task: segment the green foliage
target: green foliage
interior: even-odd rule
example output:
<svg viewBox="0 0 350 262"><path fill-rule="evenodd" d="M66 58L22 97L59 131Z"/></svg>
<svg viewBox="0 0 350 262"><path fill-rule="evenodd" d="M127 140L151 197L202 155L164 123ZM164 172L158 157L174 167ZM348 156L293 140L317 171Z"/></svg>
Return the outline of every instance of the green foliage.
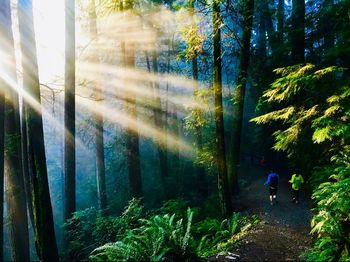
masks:
<svg viewBox="0 0 350 262"><path fill-rule="evenodd" d="M204 258L224 251L228 251L232 246L240 240L242 236L246 234L251 227L256 224L259 223L259 219L256 217L246 218L248 217L240 217L238 213L233 213L231 217L222 221L215 219L208 218L197 223L194 229L194 235L200 239L198 244L196 250L197 255Z"/></svg>
<svg viewBox="0 0 350 262"><path fill-rule="evenodd" d="M288 152L289 157L293 157L302 151L301 148L313 148L313 144L320 144L326 141L332 141L334 147L343 145L344 139L350 138L349 125L345 124L349 121L349 88L344 86L344 81L342 75L343 69L336 67L329 67L319 70L313 65L308 64L304 65L299 65L276 69L275 72L281 76L271 86L263 95L263 103L272 105L276 109L267 113L250 120L258 124L271 124L275 122L281 123L280 128L273 133L275 140L274 150Z"/></svg>
<svg viewBox="0 0 350 262"><path fill-rule="evenodd" d="M315 210L315 215L312 221L312 229L311 233L316 234L318 238L313 249L305 257L310 261L350 261L350 256L349 252L350 244L350 160L349 154L350 148L348 145L342 153L333 157L331 166L325 167L322 171L329 175L329 181L322 183L317 187L313 194L313 198L318 206Z"/></svg>
<svg viewBox="0 0 350 262"><path fill-rule="evenodd" d="M171 216L168 214L162 216L160 215L156 215L146 219L141 219L141 226L134 229L128 230L121 240L111 244L107 244L94 250L90 258L93 261L148 261L159 261L165 256L175 256L179 259L185 259L191 256L189 252L190 232L192 224L192 220L193 212L188 208L186 224L183 219L175 220L175 213Z"/></svg>
<svg viewBox="0 0 350 262"><path fill-rule="evenodd" d="M202 148L198 151L196 155L195 164L206 167L209 174L216 171L216 160L215 158L216 154L214 144L213 133L214 129L212 115L210 109L210 99L213 95L212 90L208 89L199 89L195 91L194 97L194 101L198 106L190 110L188 114L185 118L185 128L186 132L190 133L196 136L199 132L202 137ZM205 110L202 108L208 108ZM197 144L195 146L199 147Z"/></svg>
<svg viewBox="0 0 350 262"><path fill-rule="evenodd" d="M137 227L142 214L142 206L140 200L136 199L132 199L120 217L116 217L108 216L104 217L99 214L95 208L90 208L80 211L75 212L72 218L68 220L65 226L69 242L68 247L68 253L73 255L73 257L80 259L88 256L88 255L92 250L105 243L115 241L130 228Z"/></svg>
<svg viewBox="0 0 350 262"><path fill-rule="evenodd" d="M196 23L193 20L193 23L191 23L181 28L181 35L184 40L186 43L186 47L179 55L180 58L185 58L186 60L190 60L195 58L199 55L198 54L202 52L203 46L203 42L205 41L205 37L201 34L199 33L199 29ZM192 15L194 14L189 14L187 13L183 15L184 19L188 19L188 15Z"/></svg>
<svg viewBox="0 0 350 262"><path fill-rule="evenodd" d="M159 209L155 211L158 213L161 214L174 214L178 217L183 217L186 215L189 204L189 202L181 198L177 199L172 199L164 202L163 206Z"/></svg>
<svg viewBox="0 0 350 262"><path fill-rule="evenodd" d="M239 240L241 236L247 232L257 218L251 220L239 217L235 212L231 218L221 221L217 219L206 219L198 222L194 222L194 214L193 210L187 207L185 201L181 200L171 200L166 202L162 208L150 213L151 215L142 217L138 219L138 224L130 227L122 234L118 236L118 241L105 244L95 249L91 254L89 258L93 261L162 261L166 260L177 261L197 261L221 251L228 250L235 243ZM172 214L166 211L178 211ZM185 213L182 211L186 207Z"/></svg>
<svg viewBox="0 0 350 262"><path fill-rule="evenodd" d="M181 218L176 221L175 214L171 215L167 214L163 215L155 215L149 218L140 219L140 227L128 230L121 240L114 243L105 245L94 250L90 258L93 261L105 261L106 259L110 261L122 261L126 260L131 261L139 261L143 260L150 261L159 261L165 256L175 257L184 260L192 256L189 246L191 238L191 232L193 213L190 208L188 209L186 222Z"/></svg>
<svg viewBox="0 0 350 262"><path fill-rule="evenodd" d="M198 246L196 251L199 257L207 257L215 254L221 252L219 251L224 251L226 242L229 241L232 236L237 233L238 227L239 217L237 213L234 213L230 219L226 219L220 222L218 219L211 219L209 218L199 222L196 228L196 232L199 236L202 235Z"/></svg>
<svg viewBox="0 0 350 262"><path fill-rule="evenodd" d="M289 157L294 160L297 166L305 166L305 162L309 161L311 176L311 184L313 188L313 198L316 204L312 221L312 228L311 233L317 236L313 249L305 254L305 258L310 261L349 261L350 235L350 144L350 90L347 84L347 80L342 68L330 67L318 69L313 65L307 64L278 69L274 71L281 75L263 95L264 103L275 109L251 120L259 124L278 122L277 129L273 134L275 140L274 149L287 152Z"/></svg>
<svg viewBox="0 0 350 262"><path fill-rule="evenodd" d="M194 103L198 105L198 107L193 108L186 117L185 120L185 126L186 130L192 130L196 131L197 128L202 128L206 126L210 121L209 116L204 112L203 107L207 107L208 109L209 105L210 97L212 96L212 92L210 90L204 89L199 89L195 91L194 96Z"/></svg>
<svg viewBox="0 0 350 262"><path fill-rule="evenodd" d="M72 218L68 220L64 226L66 230L67 237L69 237L68 242L68 250L67 252L76 258L84 257L90 250L86 250L86 248L93 244L92 237L92 228L94 227L95 221L97 217L97 213L95 208L89 208L82 211L78 211L74 213Z"/></svg>

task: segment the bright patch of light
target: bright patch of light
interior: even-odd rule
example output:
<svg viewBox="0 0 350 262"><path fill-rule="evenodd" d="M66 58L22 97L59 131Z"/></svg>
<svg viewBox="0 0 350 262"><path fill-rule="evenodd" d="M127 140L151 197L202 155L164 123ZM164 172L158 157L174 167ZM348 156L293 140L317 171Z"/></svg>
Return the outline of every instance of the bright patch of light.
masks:
<svg viewBox="0 0 350 262"><path fill-rule="evenodd" d="M63 78L64 66L64 59L65 25L64 21L65 17L64 12L64 1L62 0L49 1L45 0L33 0L33 4L34 22L36 38L38 62L40 78L40 82L45 83L49 83L55 80L59 77Z"/></svg>

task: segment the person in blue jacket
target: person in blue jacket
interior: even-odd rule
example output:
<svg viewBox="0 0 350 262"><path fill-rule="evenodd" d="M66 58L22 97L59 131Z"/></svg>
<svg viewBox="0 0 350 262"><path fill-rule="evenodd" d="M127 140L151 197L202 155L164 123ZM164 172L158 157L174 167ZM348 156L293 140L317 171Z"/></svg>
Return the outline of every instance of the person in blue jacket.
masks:
<svg viewBox="0 0 350 262"><path fill-rule="evenodd" d="M265 180L264 186L269 185L269 192L270 204L273 205L275 204L273 203L277 203L277 193L278 189L279 175L275 172L272 170L271 170L268 175L266 182Z"/></svg>

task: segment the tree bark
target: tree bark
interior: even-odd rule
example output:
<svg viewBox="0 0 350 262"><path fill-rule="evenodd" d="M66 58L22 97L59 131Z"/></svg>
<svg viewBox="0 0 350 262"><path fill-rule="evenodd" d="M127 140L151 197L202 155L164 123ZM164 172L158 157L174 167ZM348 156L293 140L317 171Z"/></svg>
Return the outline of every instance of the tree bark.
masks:
<svg viewBox="0 0 350 262"><path fill-rule="evenodd" d="M292 30L290 34L291 39L292 51L291 55L292 61L293 64L302 63L305 61L305 1L303 0L292 0Z"/></svg>
<svg viewBox="0 0 350 262"><path fill-rule="evenodd" d="M134 124L130 121L127 126L126 133L127 158L127 162L129 173L129 181L131 196L138 198L143 196L140 163L139 140L138 127L132 125ZM128 116L137 123L137 109L135 95L130 89L127 95L127 108ZM131 44L126 50L126 67L134 67L134 53L131 49Z"/></svg>
<svg viewBox="0 0 350 262"><path fill-rule="evenodd" d="M19 104L17 92L12 89L17 88L16 77L16 67L12 26L10 0L3 0L0 6L0 31L1 39L0 44L1 62L1 87L5 92L5 149L6 147L5 155L6 167L5 172L7 180L7 189L10 225L10 238L12 249L12 259L15 261L29 261L29 243L27 213L22 169L21 150L21 139L19 113Z"/></svg>
<svg viewBox="0 0 350 262"><path fill-rule="evenodd" d="M129 175L128 175L130 190L131 197L139 198L144 196L143 195L140 162L139 139L139 135L137 121L137 114L136 95L132 88L128 88L128 85L133 84L132 80L125 80L125 87L126 85L125 96L126 106L128 114L130 121L127 122L126 133L126 141L127 159L127 163ZM122 42L123 67L130 69L135 68L135 56L134 43L130 42ZM133 6L133 1L126 1L121 7L122 11L130 10Z"/></svg>
<svg viewBox="0 0 350 262"><path fill-rule="evenodd" d="M231 142L232 143L230 148L231 152L230 156L231 166L229 177L230 179L230 183L231 193L235 193L238 189L238 172L240 160L241 140L242 128L244 109L244 103L246 87L248 72L250 56L250 44L253 20L254 4L254 0L248 0L244 2L244 14L242 44L240 59L238 79L237 80L237 85L234 96L233 129L232 137Z"/></svg>
<svg viewBox="0 0 350 262"><path fill-rule="evenodd" d="M264 31L267 33L268 37L268 42L271 48L271 52L275 54L275 50L279 47L277 46L278 40L277 42L278 35L279 34L274 31L273 21L271 11L269 7L269 0L265 0L261 1L261 11L259 15L259 38L262 38L261 32ZM264 40L262 39L257 40L261 43L263 41L265 45L265 54L266 52L266 36L264 32L263 37L264 35Z"/></svg>
<svg viewBox="0 0 350 262"><path fill-rule="evenodd" d="M168 197L167 192L168 192L167 188L166 179L168 176L168 160L166 146L166 141L156 138L157 147L158 155L159 155L160 173L163 186L164 193L166 200ZM157 130L160 132L166 132L165 127L164 115L162 109L161 97L159 83L157 79L153 84L154 92L154 101L155 101L153 109L155 125ZM155 50L152 54L152 58L153 70L154 74L158 75L158 63L157 54Z"/></svg>
<svg viewBox="0 0 350 262"><path fill-rule="evenodd" d="M22 98L21 113L21 137L22 159L22 165L24 180L25 191L29 216L30 221L32 226L34 227L34 217L32 205L31 188L30 182L29 165L29 158L27 144L28 139L27 138L27 129L25 103L24 98Z"/></svg>
<svg viewBox="0 0 350 262"><path fill-rule="evenodd" d="M105 174L105 168L104 147L103 112L97 112L94 109L93 116L95 124L95 142L96 150L95 148L96 158L96 174L97 186L98 206L101 213L104 214L106 213L107 205L106 183ZM97 22L96 13L95 0L90 0L89 18L90 22L90 34L93 42L97 47L98 39ZM93 95L96 100L95 102L96 104L101 103L102 93L99 80L93 81L94 89L94 93ZM91 62L97 66L99 66L99 57L96 53L97 51L93 47L93 53L91 58Z"/></svg>
<svg viewBox="0 0 350 262"><path fill-rule="evenodd" d="M41 261L57 261L59 260L55 234L48 180L43 129L42 116L40 102L40 89L36 51L32 4L32 0L20 0L18 3L18 10L19 26L21 42L20 41L22 56L23 80L24 88L31 97L36 101L36 105L29 104L23 100L25 111L26 129L28 151L25 150L30 160L28 167L30 189L34 222L34 230L36 241L37 254Z"/></svg>
<svg viewBox="0 0 350 262"><path fill-rule="evenodd" d="M0 76L0 261L3 261L3 243L4 221L3 217L4 213L4 147L5 131L4 127L5 121L4 122L5 116L5 94L3 89L4 85L5 85ZM2 31L0 28L0 35L2 35ZM0 48L0 53L2 49L3 50L1 46Z"/></svg>
<svg viewBox="0 0 350 262"><path fill-rule="evenodd" d="M218 172L218 189L220 200L222 215L226 217L231 216L232 209L232 205L230 196L229 192L227 172L226 154L225 149L224 126L223 112L222 89L222 69L221 36L221 31L220 29L222 21L220 11L220 1L214 0L212 5L213 39L213 79L214 101L215 114L216 136L216 157Z"/></svg>
<svg viewBox="0 0 350 262"><path fill-rule="evenodd" d="M266 32L268 32L270 45L272 50L273 54L275 50L275 35L273 30L272 19L269 11L268 4L267 0L265 0L261 3L263 4L262 11L259 15L259 25L258 30L259 34L258 35L257 52L258 56L263 60L262 63L266 64L266 57L267 53L266 50L267 46L266 39Z"/></svg>
<svg viewBox="0 0 350 262"><path fill-rule="evenodd" d="M277 15L277 23L278 39L279 43L283 43L284 24L284 15L285 9L284 4L284 0L278 0Z"/></svg>
<svg viewBox="0 0 350 262"><path fill-rule="evenodd" d="M65 151L64 149L65 165L64 167L65 171L65 219L69 219L76 210L76 167L75 144L75 0L65 0L65 26L66 30L65 49L65 87L64 110L65 136Z"/></svg>
<svg viewBox="0 0 350 262"><path fill-rule="evenodd" d="M285 11L284 0L278 0L277 13L277 31L276 44L277 48L274 50L272 55L273 57L273 64L276 68L277 67L284 64L285 58L286 57L284 45L284 37L285 25L284 21L285 17Z"/></svg>

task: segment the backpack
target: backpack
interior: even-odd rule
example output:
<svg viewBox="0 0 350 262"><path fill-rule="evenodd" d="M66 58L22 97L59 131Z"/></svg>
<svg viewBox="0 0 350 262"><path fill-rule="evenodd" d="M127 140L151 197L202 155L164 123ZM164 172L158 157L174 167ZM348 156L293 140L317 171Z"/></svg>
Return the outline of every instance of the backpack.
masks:
<svg viewBox="0 0 350 262"><path fill-rule="evenodd" d="M278 178L275 174L275 176L272 176L270 180L270 186L273 187L277 187L278 183Z"/></svg>

